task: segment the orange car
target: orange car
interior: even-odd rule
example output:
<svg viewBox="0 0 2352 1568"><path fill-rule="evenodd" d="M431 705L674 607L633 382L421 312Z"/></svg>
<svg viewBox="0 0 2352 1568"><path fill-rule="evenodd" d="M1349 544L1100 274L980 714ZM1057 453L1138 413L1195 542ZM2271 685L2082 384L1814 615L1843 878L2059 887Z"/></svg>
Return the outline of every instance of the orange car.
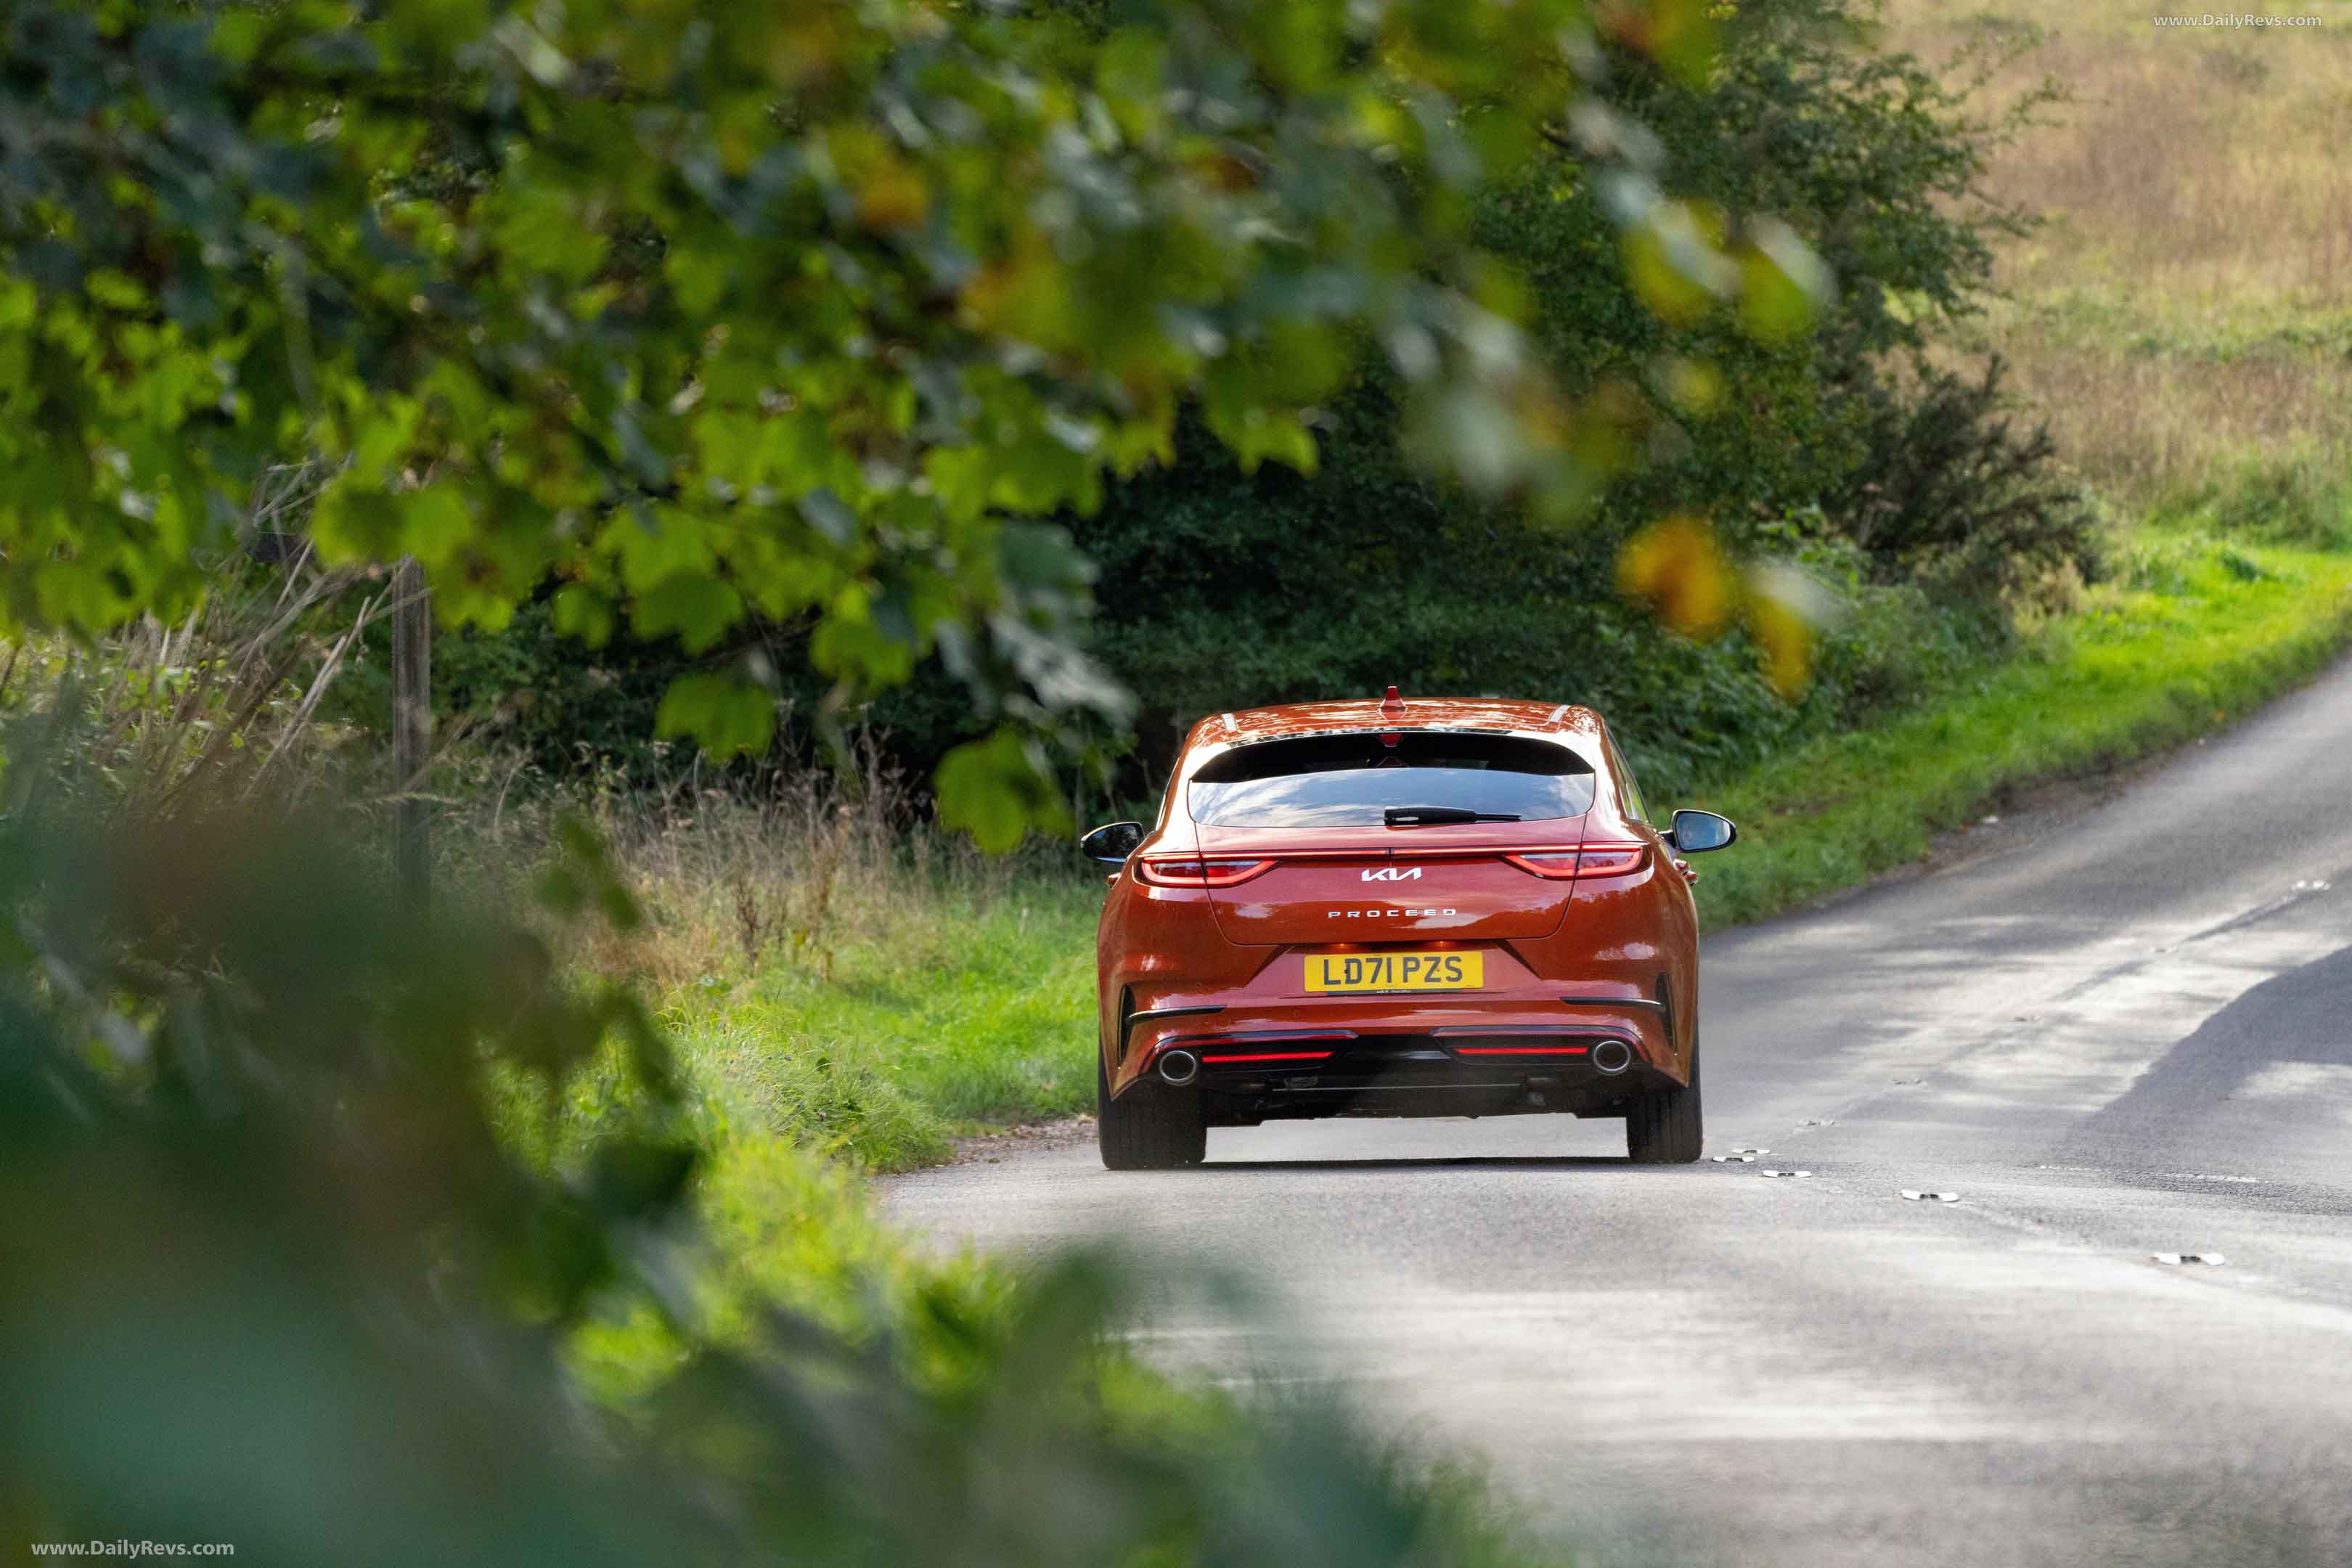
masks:
<svg viewBox="0 0 2352 1568"><path fill-rule="evenodd" d="M1118 867L1098 929L1099 1146L1110 1169L1170 1167L1201 1161L1207 1128L1337 1115L1480 1116L1544 1112L1623 1118L1633 1161L1689 1163L1701 1152L1696 910L1683 855L1727 847L1737 829L1714 813L1678 810L1664 833L1652 824L1629 768L1600 717L1582 707L1484 700L1402 700L1392 686L1384 700L1309 703L1222 714L1192 727L1153 826L1114 822L1086 836L1083 853Z"/></svg>

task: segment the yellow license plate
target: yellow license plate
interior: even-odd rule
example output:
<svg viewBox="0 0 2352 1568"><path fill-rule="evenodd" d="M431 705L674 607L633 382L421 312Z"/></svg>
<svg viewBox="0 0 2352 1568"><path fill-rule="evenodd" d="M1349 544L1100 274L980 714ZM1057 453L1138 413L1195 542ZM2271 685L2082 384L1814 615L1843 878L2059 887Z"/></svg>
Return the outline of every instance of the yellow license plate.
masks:
<svg viewBox="0 0 2352 1568"><path fill-rule="evenodd" d="M1483 952L1396 952L1342 954L1315 954L1306 957L1306 990L1311 993L1352 993L1475 990L1483 984Z"/></svg>

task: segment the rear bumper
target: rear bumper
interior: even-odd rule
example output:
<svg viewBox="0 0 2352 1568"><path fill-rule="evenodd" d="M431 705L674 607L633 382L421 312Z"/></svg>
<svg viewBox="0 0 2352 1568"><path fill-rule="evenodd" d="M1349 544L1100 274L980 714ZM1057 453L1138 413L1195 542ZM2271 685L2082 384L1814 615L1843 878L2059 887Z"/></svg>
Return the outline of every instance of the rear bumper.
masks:
<svg viewBox="0 0 2352 1568"><path fill-rule="evenodd" d="M1559 1033L1547 1035L1370 1036L1308 1046L1302 1042L1253 1041L1238 1051L1230 1037L1171 1045L1162 1054L1196 1050L1198 1066L1183 1089L1197 1096L1209 1125L1245 1125L1271 1120L1350 1116L1486 1116L1531 1113L1622 1114L1631 1095L1665 1083L1664 1076L1640 1060L1622 1035Z"/></svg>
<svg viewBox="0 0 2352 1568"><path fill-rule="evenodd" d="M1243 1004L1153 1008L1131 1019L1127 1083L1164 1091L1162 1064L1199 1102L1212 1126L1327 1116L1475 1116L1541 1112L1621 1114L1630 1095L1681 1081L1659 1006L1643 999L1553 994L1536 996L1358 996L1271 1006Z"/></svg>
<svg viewBox="0 0 2352 1568"><path fill-rule="evenodd" d="M1128 1016L1120 1061L1148 1071L1154 1056L1178 1043L1325 1033L1339 1038L1377 1039L1423 1036L1460 1042L1473 1036L1494 1036L1497 1046L1517 1043L1501 1037L1532 1037L1523 1043L1540 1046L1546 1035L1564 1032L1575 1039L1621 1038L1632 1045L1636 1059L1679 1077L1679 1068L1662 1004L1636 994L1608 993L1623 988L1541 983L1503 991L1319 997L1193 994L1169 996Z"/></svg>

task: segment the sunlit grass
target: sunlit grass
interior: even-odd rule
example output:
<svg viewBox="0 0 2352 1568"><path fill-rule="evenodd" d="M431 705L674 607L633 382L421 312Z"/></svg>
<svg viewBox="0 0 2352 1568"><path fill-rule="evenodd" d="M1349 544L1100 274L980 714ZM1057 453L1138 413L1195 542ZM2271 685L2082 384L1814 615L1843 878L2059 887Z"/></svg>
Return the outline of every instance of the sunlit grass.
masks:
<svg viewBox="0 0 2352 1568"><path fill-rule="evenodd" d="M831 941L829 979L808 956L781 950L752 967L725 961L676 991L670 1011L682 1052L698 1080L733 1121L783 1132L888 1170L941 1158L950 1134L1092 1109L1094 928L1101 884L1074 860L1066 879L1034 869L996 900L984 901L967 891L929 888L910 873L872 868L859 930Z"/></svg>
<svg viewBox="0 0 2352 1568"><path fill-rule="evenodd" d="M1742 825L1741 844L1706 862L1701 886L1703 917L1714 928L1773 914L1920 858L1934 835L1960 826L2006 791L2056 778L2094 773L2214 729L2316 671L2352 637L2352 556L2158 533L2142 541L2120 582L2090 591L2084 612L2045 625L2021 657L1963 676L1946 698L1867 731L1843 735L1799 750L1694 802L1728 814Z"/></svg>

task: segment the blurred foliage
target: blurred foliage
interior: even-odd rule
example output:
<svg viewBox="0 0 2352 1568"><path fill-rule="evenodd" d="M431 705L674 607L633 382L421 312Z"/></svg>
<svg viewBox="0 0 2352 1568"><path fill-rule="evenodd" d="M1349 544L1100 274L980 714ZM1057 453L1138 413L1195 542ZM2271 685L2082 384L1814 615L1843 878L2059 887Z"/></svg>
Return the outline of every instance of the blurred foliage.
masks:
<svg viewBox="0 0 2352 1568"><path fill-rule="evenodd" d="M171 820L95 831L67 793L46 788L39 725L15 726L0 847L7 963L0 968L0 1531L11 1539L232 1542L241 1561L362 1563L834 1563L861 1564L1473 1564L1517 1562L1479 1514L1476 1490L1396 1465L1327 1412L1270 1415L1176 1389L1131 1361L1109 1331L1123 1278L1099 1261L1073 1260L1017 1281L969 1264L916 1263L879 1237L841 1176L774 1140L709 1141L686 1112L666 1041L625 990L576 985L558 972L548 933L582 920L627 929L636 912L594 839L567 832L530 922L448 906L423 915L339 852L339 819L189 805Z"/></svg>
<svg viewBox="0 0 2352 1568"><path fill-rule="evenodd" d="M1226 708L1381 690L1535 695L1589 701L1611 717L1654 783L1668 792L1759 761L1794 738L1869 720L1919 690L1937 668L2001 643L2009 605L2089 553L2089 511L1992 377L1961 379L1929 361L1990 287L1990 243L2022 222L1982 195L1985 158L2011 124L1973 118L1968 87L1998 56L1942 69L1872 46L1864 11L1838 0L1752 0L1718 17L1720 53L1704 76L1682 78L1611 43L1582 103L1528 159L1482 184L1465 204L1465 231L1517 279L1526 341L1553 383L1591 410L1614 410L1622 468L1577 528L1549 528L1406 458L1428 424L1397 342L1356 340L1342 383L1318 405L1315 471L1246 463L1219 449L1200 415L1180 416L1174 465L1109 485L1100 510L1063 519L1098 569L1090 650L1137 697L1116 794L1146 794L1190 721ZM1836 270L1840 288L1811 335L1747 331L1737 310L1661 308L1657 279L1627 256L1612 185L1589 167L1615 150L1629 138L1703 231L1745 206L1781 214ZM446 701L489 715L553 773L593 760L643 778L663 766L640 740L679 649L617 650L583 669L527 613L509 637L447 644ZM934 663L869 710L908 763L924 770L975 731L957 684ZM805 716L824 700L805 626L777 624L743 637ZM1088 738L1113 752L1121 737L1106 724Z"/></svg>
<svg viewBox="0 0 2352 1568"><path fill-rule="evenodd" d="M992 731L941 763L942 815L997 844L1057 810L1038 741L1066 712L1121 713L1119 689L1074 642L1091 572L1063 528L1027 519L1097 511L1108 484L1172 458L1180 407L1241 463L1317 467L1319 413L1370 343L1395 369L1400 417L1435 469L1547 519L1570 513L1628 458L1649 415L1623 396L1563 385L1529 341L1530 289L1480 235L1479 193L1564 140L1600 187L1651 308L1784 342L1805 322L1819 266L1784 228L1665 199L1650 144L1585 89L1618 57L1678 82L1708 77L1714 11L1691 0L1588 8L1577 0L1174 0L1034 6L593 0L525 8L489 0L307 0L194 6L24 0L0 19L0 457L5 611L17 624L94 633L149 611L176 620L282 467L317 464L307 528L330 565L417 556L448 625L498 628L554 577L549 623L593 646L625 630L705 655L752 621L795 623L832 711L937 654ZM721 754L762 750L773 732L772 667L752 653L667 681L656 723ZM1615 247L1577 264L1613 278Z"/></svg>

